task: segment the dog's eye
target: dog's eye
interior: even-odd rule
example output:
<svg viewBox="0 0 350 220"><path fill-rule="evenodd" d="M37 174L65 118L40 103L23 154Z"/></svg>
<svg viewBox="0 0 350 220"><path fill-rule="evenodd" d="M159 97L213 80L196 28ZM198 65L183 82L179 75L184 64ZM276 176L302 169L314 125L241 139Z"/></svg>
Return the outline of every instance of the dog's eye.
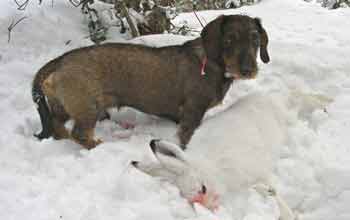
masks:
<svg viewBox="0 0 350 220"><path fill-rule="evenodd" d="M230 45L232 41L233 40L229 38L224 40L225 45Z"/></svg>

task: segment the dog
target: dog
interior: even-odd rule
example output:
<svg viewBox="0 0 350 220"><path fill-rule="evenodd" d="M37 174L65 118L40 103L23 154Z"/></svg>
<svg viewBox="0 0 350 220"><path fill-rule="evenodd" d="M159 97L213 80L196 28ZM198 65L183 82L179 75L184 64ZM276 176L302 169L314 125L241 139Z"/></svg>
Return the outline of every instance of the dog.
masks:
<svg viewBox="0 0 350 220"><path fill-rule="evenodd" d="M219 207L231 208L227 201L232 201L237 193L252 189L261 194L273 198L278 206L280 215L277 219L286 220L295 220L295 215L284 200L273 187L272 171L279 156L279 147L286 142L288 121L285 114L286 110L283 104L286 97L257 94L253 94L243 98L225 111L205 120L201 126L194 134L185 152L176 144L163 140L151 140L150 145L151 151L157 161L132 161L131 165L144 173L170 182L178 187L182 196L192 204L200 204L215 213Z"/></svg>
<svg viewBox="0 0 350 220"><path fill-rule="evenodd" d="M206 111L221 102L233 81L237 79L253 79L257 74L258 69L256 59L259 48L262 61L268 63L270 59L267 49L268 41L268 36L259 19L241 15L221 16L217 18L204 27L199 38L186 42L182 45L157 48L133 44L109 43L76 49L66 53L50 61L40 69L33 80L32 93L33 101L37 104L43 130L35 136L40 139L48 138L52 136L56 139L71 138L86 148L91 150L102 141L94 139L94 129L97 120L105 115L107 108L129 106L149 114L167 118L179 124L178 133L180 146L184 148L199 125ZM70 134L66 129L65 122L70 119L74 119L75 123Z"/></svg>

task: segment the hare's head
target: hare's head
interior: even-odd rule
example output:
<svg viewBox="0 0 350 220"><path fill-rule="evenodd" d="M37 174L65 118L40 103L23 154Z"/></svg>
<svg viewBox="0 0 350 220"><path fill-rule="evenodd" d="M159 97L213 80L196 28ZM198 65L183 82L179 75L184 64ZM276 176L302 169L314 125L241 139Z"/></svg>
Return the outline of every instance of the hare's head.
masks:
<svg viewBox="0 0 350 220"><path fill-rule="evenodd" d="M150 143L150 147L158 162L159 163L147 163L139 161L133 161L132 165L143 172L155 177L160 177L176 185L179 189L181 193L191 204L198 203L214 212L219 206L219 195L215 191L203 173L203 172L198 169L191 164L184 151L178 146L169 142L161 140L152 140Z"/></svg>

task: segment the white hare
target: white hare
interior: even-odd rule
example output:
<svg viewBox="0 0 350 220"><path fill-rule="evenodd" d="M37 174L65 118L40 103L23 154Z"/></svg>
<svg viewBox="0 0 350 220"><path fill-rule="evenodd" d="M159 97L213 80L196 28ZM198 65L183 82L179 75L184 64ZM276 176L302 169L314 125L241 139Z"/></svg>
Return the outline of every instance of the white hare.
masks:
<svg viewBox="0 0 350 220"><path fill-rule="evenodd" d="M258 95L251 95L239 101L225 111L204 121L200 127L195 133L185 152L179 146L170 142L162 140L152 140L150 144L151 149L158 161L152 163L145 161L133 161L131 165L152 176L162 177L176 185L180 190L182 194L190 203L198 203L213 211L217 209L227 192L233 193L243 189L256 189L260 194L274 196L280 210L280 220L295 220L294 214L272 186L271 179L272 170L279 150L285 139L287 122L283 113L282 106L271 100L278 100L283 102L284 98Z"/></svg>

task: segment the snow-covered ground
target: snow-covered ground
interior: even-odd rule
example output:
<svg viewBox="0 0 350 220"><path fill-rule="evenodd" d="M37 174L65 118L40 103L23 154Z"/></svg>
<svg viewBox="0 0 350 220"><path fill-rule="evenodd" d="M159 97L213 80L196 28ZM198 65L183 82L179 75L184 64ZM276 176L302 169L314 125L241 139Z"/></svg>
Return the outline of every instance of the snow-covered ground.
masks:
<svg viewBox="0 0 350 220"><path fill-rule="evenodd" d="M113 120L137 120L137 125L130 138L121 139L116 136L129 133L112 121L104 121L97 125L96 132L105 142L89 152L71 141L50 139L40 142L31 135L41 129L39 118L31 99L31 82L36 71L49 60L71 49L91 44L88 39L87 20L67 1L54 1L53 9L50 1L43 1L43 6L37 6L34 0L24 12L17 11L14 3L9 0L0 2L0 118L0 220L41 220L64 219L71 220L122 219L126 220L149 219L245 219L276 219L272 202L253 192L246 194L237 194L230 204L224 203L215 218L211 215L197 215L182 197L175 186L152 178L130 167L128 162L152 156L147 145L150 139L157 137L171 137L175 132L175 125L168 121L128 110L113 114ZM242 13L261 18L270 38L269 50L272 62L268 65L260 64L260 72L256 80L234 83L223 105L209 112L208 116L215 114L234 103L256 93L286 97L285 110L288 140L280 147L279 159L275 161L274 177L277 189L301 220L350 220L350 77L350 9L328 10L301 0L265 0L255 6L243 7L237 10L209 11L198 13L208 22L223 13L230 14ZM178 23L186 20L191 27L201 29L193 14L189 13L176 18ZM11 42L7 43L8 37L7 28L11 21L25 15L28 17L12 30ZM150 37L143 41L156 45L185 40L169 36L168 41L163 37L152 43ZM109 36L115 41L125 41L122 36L118 36L115 29ZM247 123L255 125L253 120Z"/></svg>

